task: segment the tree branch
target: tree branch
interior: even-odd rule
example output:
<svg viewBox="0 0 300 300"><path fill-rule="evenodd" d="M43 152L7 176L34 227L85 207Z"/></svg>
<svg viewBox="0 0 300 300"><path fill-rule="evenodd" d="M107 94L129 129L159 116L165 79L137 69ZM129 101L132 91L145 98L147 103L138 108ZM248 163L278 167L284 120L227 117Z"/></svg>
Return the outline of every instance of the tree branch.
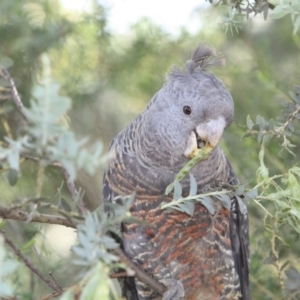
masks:
<svg viewBox="0 0 300 300"><path fill-rule="evenodd" d="M2 75L4 79L8 81L10 90L11 91L11 95L14 102L19 111L24 118L27 119L25 108L25 107L20 97L16 87L15 83L10 74L6 69L2 68L0 68L0 74ZM73 200L77 202L79 206L79 207L85 215L87 211L82 201L78 196L78 192L74 183L70 178L70 174L68 172L61 164L57 163L52 163L51 165L62 169L67 185ZM38 161L41 161L39 160L41 159L28 156L29 157L26 158L31 159Z"/></svg>
<svg viewBox="0 0 300 300"><path fill-rule="evenodd" d="M32 214L13 208L7 208L0 205L0 217L7 219L12 219L20 221L34 222L52 224L57 224L72 228L76 228L76 225L69 220L60 216L41 214ZM166 287L153 278L148 275L131 261L120 248L113 251L125 265L132 269L135 273L135 277L146 284L151 288L161 295L166 291ZM87 211L82 201L79 197L75 184L70 178L70 174L60 163L54 162L48 165L50 165L61 169L64 175L68 188L73 200L77 202L84 215ZM0 71L3 76L9 83L11 94L14 102L22 116L26 119L25 107L19 95L14 82L8 71L4 69L0 69ZM53 289L60 294L62 289L54 285L45 278L43 276L38 270L34 268L20 252L19 250L15 248L11 241L6 238L4 232L0 231L14 251L30 269L34 272ZM41 158L24 155L25 158L39 162Z"/></svg>
<svg viewBox="0 0 300 300"><path fill-rule="evenodd" d="M61 290L49 280L34 266L29 261L12 242L6 235L4 231L0 229L0 233L3 237L6 244L12 249L16 256L18 256L30 270L34 273L43 281L52 289L57 292L61 292Z"/></svg>
<svg viewBox="0 0 300 300"><path fill-rule="evenodd" d="M26 119L25 107L19 95L14 81L10 75L10 73L5 69L1 68L1 72L3 75L4 79L8 81L11 93L13 100L19 111L23 116Z"/></svg>
<svg viewBox="0 0 300 300"><path fill-rule="evenodd" d="M161 295L166 291L166 287L152 277L147 274L131 261L120 248L117 248L112 251L120 260L122 262L127 266L133 270L134 270L136 278L147 285Z"/></svg>
<svg viewBox="0 0 300 300"><path fill-rule="evenodd" d="M41 223L52 224L62 225L67 227L76 228L76 225L69 220L65 218L58 216L54 215L42 214L32 214L19 210L15 209L11 209L0 205L0 217L4 219L11 219L15 220L28 222L28 221Z"/></svg>
<svg viewBox="0 0 300 300"><path fill-rule="evenodd" d="M41 214L32 215L29 213L20 210L7 208L0 205L0 217L4 219L11 219L21 221L26 221L42 223L51 224L55 224L73 228L76 228L76 225L69 220L65 218L58 216L53 215ZM165 292L166 289L165 286L147 274L131 261L122 250L119 248L114 250L113 252L124 264L135 272L135 277L142 282L146 284L151 288L161 295ZM59 292L58 290L55 291Z"/></svg>

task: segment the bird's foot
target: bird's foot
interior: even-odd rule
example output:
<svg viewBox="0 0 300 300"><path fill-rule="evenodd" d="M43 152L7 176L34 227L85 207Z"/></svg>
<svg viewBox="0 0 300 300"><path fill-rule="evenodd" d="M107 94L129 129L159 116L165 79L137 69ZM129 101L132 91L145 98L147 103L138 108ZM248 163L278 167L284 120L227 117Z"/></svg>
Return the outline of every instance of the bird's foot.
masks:
<svg viewBox="0 0 300 300"><path fill-rule="evenodd" d="M163 295L162 300L177 300L184 299L185 293L183 285L180 280L172 279L165 279L161 281L167 288L167 290Z"/></svg>

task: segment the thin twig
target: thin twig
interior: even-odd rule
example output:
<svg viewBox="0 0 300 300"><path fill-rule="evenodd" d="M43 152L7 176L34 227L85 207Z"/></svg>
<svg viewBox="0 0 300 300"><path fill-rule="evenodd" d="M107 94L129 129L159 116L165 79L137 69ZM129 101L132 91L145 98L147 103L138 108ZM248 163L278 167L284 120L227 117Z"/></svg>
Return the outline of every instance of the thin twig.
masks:
<svg viewBox="0 0 300 300"><path fill-rule="evenodd" d="M127 272L117 272L119 273L114 273L109 275L109 276L111 279L118 278L130 277L134 277L134 275L130 276L129 276Z"/></svg>
<svg viewBox="0 0 300 300"><path fill-rule="evenodd" d="M65 218L58 216L54 215L42 214L38 214L32 215L29 213L19 210L15 209L11 210L11 209L0 205L0 217L4 219L11 219L21 221L25 221L25 222L29 220L32 222L44 223L51 224L55 224L62 225L67 227L76 228L76 225L69 220Z"/></svg>
<svg viewBox="0 0 300 300"><path fill-rule="evenodd" d="M51 215L40 214L31 216L29 213L23 211L17 210L12 210L6 207L0 206L0 217L4 219L11 219L21 221L28 221L30 217L31 222L45 223L50 224L55 224L62 225L67 227L76 228L76 225L67 219L59 216ZM166 289L164 285L163 285L153 278L151 277L142 270L132 262L120 248L113 250L114 253L124 264L135 272L135 277L147 285L158 293L162 295Z"/></svg>
<svg viewBox="0 0 300 300"><path fill-rule="evenodd" d="M10 73L5 69L1 69L1 73L2 73L4 78L8 81L9 85L13 100L19 111L22 115L26 118L25 108L16 88L15 82L14 81L10 75Z"/></svg>
<svg viewBox="0 0 300 300"><path fill-rule="evenodd" d="M72 222L67 219L58 216L38 214L39 215L31 215L23 211L17 210L10 210L0 205L0 217L7 219L12 219L22 221L29 221L43 223L64 225L65 226L75 228L75 226ZM131 261L120 248L113 251L125 265L132 269L135 273L136 278L148 285L151 288L157 292L162 295L165 291L166 287L148 275ZM68 172L61 164L55 162L50 164L51 165L60 168L63 172L69 191L74 201L76 201L84 214L87 211L81 199L79 199L77 190L74 181L70 180L70 175ZM1 69L1 72L9 83L10 88L12 95L13 100L18 109L26 120L25 108L19 95L14 82L8 71L4 69ZM41 159L29 156L26 156L26 158L37 161ZM60 292L57 287L52 287L55 291ZM21 259L26 263L25 260ZM27 266L31 269L32 265L31 267Z"/></svg>
<svg viewBox="0 0 300 300"><path fill-rule="evenodd" d="M117 248L112 251L120 260L122 262L127 266L133 270L134 270L136 278L147 285L161 295L166 291L166 287L162 284L153 278L148 275L131 261L120 248Z"/></svg>
<svg viewBox="0 0 300 300"><path fill-rule="evenodd" d="M272 253L275 259L274 262L275 267L277 272L278 280L280 285L282 296L284 295L284 284L280 268L279 263L279 259L278 252L276 249L276 235L274 231L274 229L272 229L271 234L272 232L271 245ZM275 224L274 224L275 226L277 225Z"/></svg>
<svg viewBox="0 0 300 300"><path fill-rule="evenodd" d="M29 269L34 273L43 281L52 289L57 292L61 292L59 288L56 286L49 280L34 266L32 264L20 251L12 242L6 235L4 231L0 229L0 233L4 238L5 243L13 250L16 256L20 258Z"/></svg>
<svg viewBox="0 0 300 300"><path fill-rule="evenodd" d="M63 173L67 186L72 198L78 205L83 214L86 214L87 210L84 205L82 201L78 196L78 192L75 185L74 180L73 182L70 178L70 175L67 171L61 164L57 162L54 162L49 164L49 165L60 169ZM32 160L38 162L40 161L40 159L36 157L25 154L22 154L23 157L29 160Z"/></svg>
<svg viewBox="0 0 300 300"><path fill-rule="evenodd" d="M63 289L54 276L50 270L49 273L48 273L50 277L51 277L53 281L60 290L60 291L62 294L64 290Z"/></svg>
<svg viewBox="0 0 300 300"><path fill-rule="evenodd" d="M4 78L8 81L11 93L13 100L19 111L26 120L26 118L25 107L22 101L16 88L15 82L14 81L7 70L1 68L1 72ZM67 185L73 200L78 203L79 207L85 215L87 211L82 201L78 196L78 192L74 183L70 178L70 174L68 172L62 165L58 163L51 164L56 166L62 169ZM39 159L36 160L40 161Z"/></svg>

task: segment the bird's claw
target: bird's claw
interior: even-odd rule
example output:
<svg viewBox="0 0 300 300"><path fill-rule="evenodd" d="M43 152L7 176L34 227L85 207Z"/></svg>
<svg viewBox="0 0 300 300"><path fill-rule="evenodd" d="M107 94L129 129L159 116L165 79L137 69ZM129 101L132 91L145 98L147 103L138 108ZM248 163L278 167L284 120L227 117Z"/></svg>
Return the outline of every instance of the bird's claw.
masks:
<svg viewBox="0 0 300 300"><path fill-rule="evenodd" d="M167 290L163 295L162 300L177 300L184 299L185 293L183 285L181 281L180 280L172 279L165 279L161 281L167 288Z"/></svg>

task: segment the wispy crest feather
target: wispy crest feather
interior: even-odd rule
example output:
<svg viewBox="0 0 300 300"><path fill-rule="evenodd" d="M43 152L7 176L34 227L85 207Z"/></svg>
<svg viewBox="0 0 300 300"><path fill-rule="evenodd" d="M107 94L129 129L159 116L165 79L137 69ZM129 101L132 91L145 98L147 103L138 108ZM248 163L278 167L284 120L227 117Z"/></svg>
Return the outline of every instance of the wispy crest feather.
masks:
<svg viewBox="0 0 300 300"><path fill-rule="evenodd" d="M225 66L225 59L222 54L217 55L215 49L212 47L204 43L200 43L198 47L196 49L191 59L187 61L186 62L185 64L186 70L181 70L180 68L176 67L171 71L169 75L178 75L182 74L183 75L184 73L191 74L204 71L211 67L216 66Z"/></svg>
<svg viewBox="0 0 300 300"><path fill-rule="evenodd" d="M195 72L195 71L198 67L203 70L210 68L208 67L217 66L224 66L225 64L225 60L223 56L221 55L217 55L215 49L207 44L201 43L196 49L193 55L192 59L186 62L186 67L188 72L191 73Z"/></svg>

